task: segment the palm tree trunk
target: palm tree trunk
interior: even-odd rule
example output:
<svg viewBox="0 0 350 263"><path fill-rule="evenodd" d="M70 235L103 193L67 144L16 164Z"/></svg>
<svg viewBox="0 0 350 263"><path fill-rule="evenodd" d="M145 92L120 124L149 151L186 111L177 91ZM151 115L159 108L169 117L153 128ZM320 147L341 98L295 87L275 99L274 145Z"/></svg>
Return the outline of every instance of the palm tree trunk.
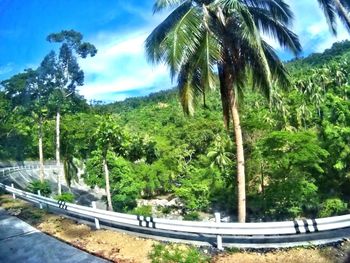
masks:
<svg viewBox="0 0 350 263"><path fill-rule="evenodd" d="M246 220L246 200L245 177L245 164L243 142L242 129L241 129L239 113L237 102L233 89L234 87L234 76L232 72L230 63L225 64L221 65L220 89L222 98L224 95L225 103L229 103L229 107L232 119L232 123L234 128L235 139L236 149L237 173L238 202L238 222L244 223Z"/></svg>
<svg viewBox="0 0 350 263"><path fill-rule="evenodd" d="M244 223L246 220L246 200L245 177L245 163L243 143L243 139L239 113L236 101L234 99L231 88L230 94L231 93L230 99L231 103L231 109L233 125L235 133L236 152L237 166L237 176L238 198L238 222Z"/></svg>
<svg viewBox="0 0 350 263"><path fill-rule="evenodd" d="M227 89L225 88L226 86L224 85L225 81L225 73L222 65L219 64L218 67L218 72L220 83L220 91L222 106L222 110L223 116L224 126L227 131L229 130L230 116L230 110L228 98Z"/></svg>
<svg viewBox="0 0 350 263"><path fill-rule="evenodd" d="M62 172L60 158L60 111L58 108L56 116L56 165L58 170L57 171L57 179L58 195L60 195L62 194L61 185L61 176Z"/></svg>
<svg viewBox="0 0 350 263"><path fill-rule="evenodd" d="M103 157L103 167L105 175L106 188L107 202L107 208L109 211L113 211L113 209L111 197L110 188L109 175L109 171L106 159L106 157Z"/></svg>
<svg viewBox="0 0 350 263"><path fill-rule="evenodd" d="M39 117L38 130L38 139L39 157L39 177L41 182L45 181L44 180L44 165L43 148L43 140L42 123L42 117Z"/></svg>

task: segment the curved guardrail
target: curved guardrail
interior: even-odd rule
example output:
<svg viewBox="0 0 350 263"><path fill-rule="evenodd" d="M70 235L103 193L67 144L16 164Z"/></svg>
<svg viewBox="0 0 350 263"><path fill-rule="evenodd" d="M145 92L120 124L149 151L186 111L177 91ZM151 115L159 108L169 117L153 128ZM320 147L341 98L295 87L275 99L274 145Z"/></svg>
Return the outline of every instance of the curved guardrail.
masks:
<svg viewBox="0 0 350 263"><path fill-rule="evenodd" d="M102 225L130 231L145 235L156 237L163 239L178 239L187 242L197 242L214 245L221 249L224 246L231 246L249 248L289 247L303 245L316 245L339 241L350 236L350 215L346 215L319 219L310 219L281 222L241 223L222 223L218 218L216 222L204 222L172 220L119 213L59 201L36 194L31 193L20 190L12 186L5 185L0 183L0 187L13 195L39 205L42 209L44 205L55 212L66 214L70 216L95 223L97 229ZM8 171L16 172L15 167Z"/></svg>

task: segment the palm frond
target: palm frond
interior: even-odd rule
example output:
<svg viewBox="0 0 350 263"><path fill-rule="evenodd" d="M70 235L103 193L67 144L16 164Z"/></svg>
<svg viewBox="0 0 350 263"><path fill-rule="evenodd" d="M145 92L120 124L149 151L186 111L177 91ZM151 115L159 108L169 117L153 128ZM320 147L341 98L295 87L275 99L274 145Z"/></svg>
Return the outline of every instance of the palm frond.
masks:
<svg viewBox="0 0 350 263"><path fill-rule="evenodd" d="M205 31L200 40L200 44L196 53L195 64L200 70L201 80L201 86L204 91L214 89L215 80L216 76L214 68L219 60L220 62L220 56L221 52L220 49L220 45L216 39L212 35L207 29Z"/></svg>
<svg viewBox="0 0 350 263"><path fill-rule="evenodd" d="M172 8L180 5L184 2L186 1L184 0L156 0L156 1L153 7L153 12L156 13L168 8Z"/></svg>
<svg viewBox="0 0 350 263"><path fill-rule="evenodd" d="M344 1L338 0L334 0L334 4L336 12L337 13L340 20L344 25L349 32L350 30L350 22L349 9L348 5L345 5L341 2L347 2L343 0Z"/></svg>
<svg viewBox="0 0 350 263"><path fill-rule="evenodd" d="M194 90L192 84L191 86L192 77L192 73L191 75L189 65L184 65L186 66L183 66L179 74L178 79L178 85L180 101L183 108L184 113L191 116L194 114Z"/></svg>
<svg viewBox="0 0 350 263"><path fill-rule="evenodd" d="M322 8L328 24L330 28L334 35L338 34L337 33L336 26L337 28L336 17L336 11L333 4L333 0L318 0L318 2L321 8Z"/></svg>
<svg viewBox="0 0 350 263"><path fill-rule="evenodd" d="M268 10L261 9L259 8L253 7L248 10L252 15L254 17L255 23L259 29L261 31L276 40L277 40L281 47L291 51L296 55L297 55L301 52L302 48L297 35L292 32L287 26L278 20L273 18L270 14Z"/></svg>
<svg viewBox="0 0 350 263"><path fill-rule="evenodd" d="M341 4L348 10L350 9L350 1L348 0L340 0Z"/></svg>
<svg viewBox="0 0 350 263"><path fill-rule="evenodd" d="M255 24L254 19L248 9L243 7L240 11L242 22L241 26L242 34L240 49L243 62L247 62L247 66L251 69L253 69L253 83L254 87L261 89L265 94L265 95L269 97L269 91L272 83L271 80L271 74L270 67L263 48L262 41L261 37ZM240 74L243 76L245 74Z"/></svg>
<svg viewBox="0 0 350 263"><path fill-rule="evenodd" d="M266 11L268 12L272 19L277 20L283 23L283 24L290 25L292 21L293 17L293 14L291 10L289 5L282 0L242 0L249 8L250 10L250 7L267 10Z"/></svg>
<svg viewBox="0 0 350 263"><path fill-rule="evenodd" d="M286 69L283 64L274 50L267 42L263 41L262 40L263 49L271 70L272 78L281 88L286 89L290 87L290 83L288 71Z"/></svg>
<svg viewBox="0 0 350 263"><path fill-rule="evenodd" d="M203 32L203 28L200 15L198 13L196 8L192 7L188 11L169 33L168 33L166 38L162 44L166 50L164 56L164 60L169 67L172 79L176 76L180 69L181 65L186 64L189 59L192 58L197 51L202 33Z"/></svg>
<svg viewBox="0 0 350 263"><path fill-rule="evenodd" d="M172 12L162 23L157 26L147 38L145 42L146 55L148 60L152 63L157 63L161 62L161 61L164 56L166 49L162 44L167 36L167 35L176 25L191 8L191 1L186 1Z"/></svg>

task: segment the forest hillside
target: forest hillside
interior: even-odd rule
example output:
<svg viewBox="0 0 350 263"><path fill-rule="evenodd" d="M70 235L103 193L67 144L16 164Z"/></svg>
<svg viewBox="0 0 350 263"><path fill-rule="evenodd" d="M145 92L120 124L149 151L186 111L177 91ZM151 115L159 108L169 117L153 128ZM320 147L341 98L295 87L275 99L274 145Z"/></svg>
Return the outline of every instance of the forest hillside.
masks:
<svg viewBox="0 0 350 263"><path fill-rule="evenodd" d="M231 126L228 133L223 125L222 110L218 90L212 90L205 98L199 97L195 102L197 107L193 116L186 116L183 112L176 88L164 87L164 91L138 98L132 98L110 104L96 103L89 105L82 96L75 95L61 106L61 153L66 179L70 181L76 179L76 168L85 165L84 181L91 186L106 187L104 171L108 165L112 210L134 213L167 215L177 210L184 219L198 220L202 214L218 211L231 216L236 215L236 169L235 146L232 142L234 134ZM286 63L292 85L286 90L276 86L267 99L252 89L248 89L242 95L240 106L246 164L248 220L278 220L302 217L323 217L347 213L350 193L350 41L345 41L334 45L323 53L297 59ZM16 75L2 83L0 94L0 160L38 160L38 120L42 119L44 159L55 159L55 112L50 95L38 114L33 102L24 91L31 74L30 70ZM177 199L173 206L153 208L146 205L137 205L137 200L156 198Z"/></svg>

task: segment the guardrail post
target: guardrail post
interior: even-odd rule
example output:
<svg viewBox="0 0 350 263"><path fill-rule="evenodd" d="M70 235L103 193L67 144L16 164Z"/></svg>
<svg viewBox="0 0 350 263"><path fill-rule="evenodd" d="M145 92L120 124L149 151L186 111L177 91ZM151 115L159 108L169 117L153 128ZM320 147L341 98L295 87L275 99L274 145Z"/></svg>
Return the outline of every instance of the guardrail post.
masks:
<svg viewBox="0 0 350 263"><path fill-rule="evenodd" d="M14 199L16 199L16 197L15 193L12 193L13 200ZM14 188L15 188L13 183L11 183L11 187Z"/></svg>
<svg viewBox="0 0 350 263"><path fill-rule="evenodd" d="M217 249L219 250L223 250L222 240L222 236L221 235L217 235ZM220 223L221 221L221 217L220 213L216 212L218 213L215 213L215 221L216 223Z"/></svg>
<svg viewBox="0 0 350 263"><path fill-rule="evenodd" d="M100 225L99 220L98 218L95 218L95 225L96 229L100 229ZM94 201L92 201L92 208L96 209L96 202Z"/></svg>
<svg viewBox="0 0 350 263"><path fill-rule="evenodd" d="M42 209L43 209L42 203L39 201L39 208ZM38 189L37 193L40 197L41 195L41 191L39 190Z"/></svg>

